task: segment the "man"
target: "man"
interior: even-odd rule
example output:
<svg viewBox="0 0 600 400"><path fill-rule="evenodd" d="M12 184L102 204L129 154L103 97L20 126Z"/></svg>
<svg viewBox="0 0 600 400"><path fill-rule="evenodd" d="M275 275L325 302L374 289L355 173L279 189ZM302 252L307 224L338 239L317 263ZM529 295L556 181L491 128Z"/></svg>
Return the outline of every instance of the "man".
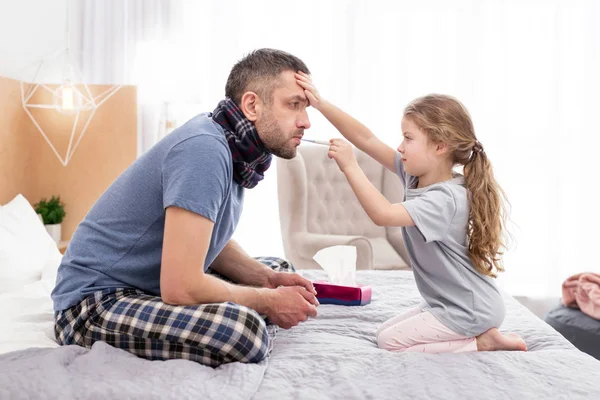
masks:
<svg viewBox="0 0 600 400"><path fill-rule="evenodd" d="M309 101L293 76L296 71L310 72L301 60L285 52L260 48L237 63L231 71L226 86L226 97L212 113L198 115L163 139L126 169L98 200L75 232L58 271L57 283L52 295L55 312L55 332L59 343L90 347L98 340L148 359L188 359L212 366L235 361L254 363L266 358L272 341L263 316L276 325L287 329L317 314L314 288L309 281L294 273L290 263L276 258L251 259L231 237L240 218L245 190L256 186L269 166L272 154L287 159L294 157L304 130L311 127L306 110Z"/></svg>

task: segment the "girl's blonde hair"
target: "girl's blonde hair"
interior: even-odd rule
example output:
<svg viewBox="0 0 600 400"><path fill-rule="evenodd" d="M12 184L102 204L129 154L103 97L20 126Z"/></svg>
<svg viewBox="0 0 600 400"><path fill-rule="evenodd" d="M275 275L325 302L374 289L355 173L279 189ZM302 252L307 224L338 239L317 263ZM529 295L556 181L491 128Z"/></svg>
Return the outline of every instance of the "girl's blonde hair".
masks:
<svg viewBox="0 0 600 400"><path fill-rule="evenodd" d="M476 138L472 121L466 108L457 100L451 96L432 94L414 100L405 108L404 115L419 127L432 143L443 143L447 145L453 165L462 165L469 197L470 212L468 226L468 247L470 258L477 270L486 275L496 277L498 272L504 271L501 258L506 247L503 237L506 224L506 195L494 178L491 164L481 144Z"/></svg>

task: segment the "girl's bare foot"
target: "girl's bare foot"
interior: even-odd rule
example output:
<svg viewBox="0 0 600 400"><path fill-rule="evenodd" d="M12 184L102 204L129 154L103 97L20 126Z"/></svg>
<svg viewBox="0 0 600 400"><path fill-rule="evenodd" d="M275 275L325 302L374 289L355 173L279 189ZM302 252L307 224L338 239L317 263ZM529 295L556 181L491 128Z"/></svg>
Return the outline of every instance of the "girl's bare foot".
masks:
<svg viewBox="0 0 600 400"><path fill-rule="evenodd" d="M478 351L527 351L527 347L525 343L517 334L511 333L504 335L496 328L493 328L476 337L477 347Z"/></svg>

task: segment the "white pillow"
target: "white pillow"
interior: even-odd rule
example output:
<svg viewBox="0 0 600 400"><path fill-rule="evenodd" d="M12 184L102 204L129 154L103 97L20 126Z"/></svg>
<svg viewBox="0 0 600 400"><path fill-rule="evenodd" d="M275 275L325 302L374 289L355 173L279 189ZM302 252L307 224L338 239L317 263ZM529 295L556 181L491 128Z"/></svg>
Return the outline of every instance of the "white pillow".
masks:
<svg viewBox="0 0 600 400"><path fill-rule="evenodd" d="M25 285L40 280L44 272L44 278L50 280L54 278L61 256L56 244L48 234L35 211L25 197L19 194L9 203L0 207L0 294L20 289Z"/></svg>

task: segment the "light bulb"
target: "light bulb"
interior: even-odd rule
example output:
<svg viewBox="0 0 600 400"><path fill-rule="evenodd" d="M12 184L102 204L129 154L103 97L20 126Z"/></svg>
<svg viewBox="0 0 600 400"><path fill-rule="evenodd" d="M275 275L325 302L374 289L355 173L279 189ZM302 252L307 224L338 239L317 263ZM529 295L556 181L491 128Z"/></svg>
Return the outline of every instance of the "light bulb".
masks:
<svg viewBox="0 0 600 400"><path fill-rule="evenodd" d="M65 110L73 110L74 108L73 88L69 85L64 85L62 88L62 92L61 96L62 100L62 109Z"/></svg>

